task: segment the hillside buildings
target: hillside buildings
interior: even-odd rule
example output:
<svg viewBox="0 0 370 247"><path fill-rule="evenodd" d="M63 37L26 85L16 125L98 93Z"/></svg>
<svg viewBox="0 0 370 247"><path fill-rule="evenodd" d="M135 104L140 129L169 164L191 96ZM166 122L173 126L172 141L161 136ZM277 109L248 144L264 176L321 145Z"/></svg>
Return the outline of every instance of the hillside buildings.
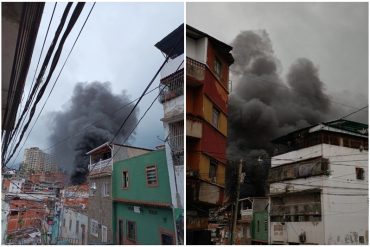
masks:
<svg viewBox="0 0 370 247"><path fill-rule="evenodd" d="M269 179L270 184L269 211L269 244L368 244L368 125L340 119L335 121L323 123L298 130L273 141L276 147L276 155L272 158Z"/></svg>
<svg viewBox="0 0 370 247"><path fill-rule="evenodd" d="M187 158L186 176L187 196L187 244L209 244L211 236L208 230L208 223L209 209L221 205L224 200L225 172L226 160L227 120L227 110L229 78L229 67L234 61L230 52L232 47L192 27L187 25L186 32L187 56L186 60L187 66L186 74L187 78L186 88L187 92L186 122Z"/></svg>

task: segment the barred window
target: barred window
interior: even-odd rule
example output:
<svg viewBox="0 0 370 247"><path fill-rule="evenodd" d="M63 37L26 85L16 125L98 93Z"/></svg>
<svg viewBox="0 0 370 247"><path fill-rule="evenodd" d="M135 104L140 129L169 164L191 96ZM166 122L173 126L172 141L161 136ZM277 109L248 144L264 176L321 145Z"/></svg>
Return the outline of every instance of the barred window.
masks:
<svg viewBox="0 0 370 247"><path fill-rule="evenodd" d="M158 184L157 173L157 169L155 165L151 165L146 167L146 175L147 185L150 186L156 186Z"/></svg>

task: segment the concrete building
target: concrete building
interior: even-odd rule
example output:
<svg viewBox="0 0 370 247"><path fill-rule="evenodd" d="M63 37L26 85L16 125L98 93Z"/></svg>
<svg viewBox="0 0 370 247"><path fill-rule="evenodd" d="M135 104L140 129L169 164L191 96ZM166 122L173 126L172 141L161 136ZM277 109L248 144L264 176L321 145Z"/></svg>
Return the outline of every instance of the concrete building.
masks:
<svg viewBox="0 0 370 247"><path fill-rule="evenodd" d="M187 92L186 97L186 130L187 160L186 175L187 197L187 244L210 244L210 231L208 231L208 223L209 209L222 205L224 198L226 159L227 125L227 111L229 79L229 67L234 61L230 52L232 47L199 30L187 25L186 32L187 55L186 62L186 88Z"/></svg>
<svg viewBox="0 0 370 247"><path fill-rule="evenodd" d="M61 204L56 211L60 211L60 218L56 222L60 224L59 226L59 230L54 230L60 233L56 241L61 244L74 244L83 245L87 244L88 228L88 216L89 194L89 187L86 183L82 185L70 186L64 189L61 193Z"/></svg>
<svg viewBox="0 0 370 247"><path fill-rule="evenodd" d="M150 152L133 158L120 161L114 163L114 169L112 177L113 189L113 234L114 244L122 245L131 244L143 245L176 244L176 228L175 224L176 212L172 205L172 201L169 175L166 159L166 153L163 149Z"/></svg>
<svg viewBox="0 0 370 247"><path fill-rule="evenodd" d="M269 179L270 184L269 209L270 216L269 221L269 243L276 244L368 244L368 125L345 120L337 120L311 126L291 133L274 140L276 155L272 158Z"/></svg>
<svg viewBox="0 0 370 247"><path fill-rule="evenodd" d="M57 170L57 166L54 157L50 154L44 152L40 149L37 147L32 147L24 150L24 159L22 165L22 169L27 172L56 172Z"/></svg>
<svg viewBox="0 0 370 247"><path fill-rule="evenodd" d="M112 178L111 176L113 168L113 164L118 161L124 160L130 158L153 151L148 149L124 145L106 143L88 152L87 155L90 155L89 176L89 204L88 213L89 221L88 225L89 229L88 240L88 244L113 244L112 221Z"/></svg>
<svg viewBox="0 0 370 247"><path fill-rule="evenodd" d="M164 117L162 118L166 140L165 145L166 154L172 201L172 205L178 212L177 226L178 240L179 244L183 244L184 229L183 225L184 193L184 45L184 26L182 23L180 26L165 37L155 45L160 51L170 57L168 61L161 71L160 92L160 101L163 105Z"/></svg>

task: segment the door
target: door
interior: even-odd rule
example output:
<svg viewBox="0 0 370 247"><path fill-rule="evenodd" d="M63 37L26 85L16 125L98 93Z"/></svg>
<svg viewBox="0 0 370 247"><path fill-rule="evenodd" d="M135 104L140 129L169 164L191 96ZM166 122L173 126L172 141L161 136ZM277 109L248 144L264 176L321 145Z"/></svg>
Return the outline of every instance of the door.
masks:
<svg viewBox="0 0 370 247"><path fill-rule="evenodd" d="M81 224L81 228L82 240L82 245L86 245L86 240L85 225L83 224Z"/></svg>
<svg viewBox="0 0 370 247"><path fill-rule="evenodd" d="M123 221L124 220L120 219L118 221L118 243L119 245L123 245Z"/></svg>

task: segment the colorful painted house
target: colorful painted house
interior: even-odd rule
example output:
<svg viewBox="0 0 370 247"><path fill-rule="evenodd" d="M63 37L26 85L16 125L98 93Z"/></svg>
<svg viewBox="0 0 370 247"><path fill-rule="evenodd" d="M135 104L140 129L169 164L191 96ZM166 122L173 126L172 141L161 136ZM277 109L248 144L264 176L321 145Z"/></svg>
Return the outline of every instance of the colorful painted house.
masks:
<svg viewBox="0 0 370 247"><path fill-rule="evenodd" d="M199 30L187 25L186 30L186 91L186 142L187 148L186 158L187 162L186 171L187 201L187 244L210 244L210 231L208 231L208 221L209 209L221 206L224 200L224 193L226 162L227 122L228 108L229 67L234 60L230 52L232 47Z"/></svg>
<svg viewBox="0 0 370 247"><path fill-rule="evenodd" d="M161 149L128 159L117 162L113 164L112 183L113 211L113 236L115 244L176 244L175 217L174 219L175 211L171 201L171 192L165 150Z"/></svg>

